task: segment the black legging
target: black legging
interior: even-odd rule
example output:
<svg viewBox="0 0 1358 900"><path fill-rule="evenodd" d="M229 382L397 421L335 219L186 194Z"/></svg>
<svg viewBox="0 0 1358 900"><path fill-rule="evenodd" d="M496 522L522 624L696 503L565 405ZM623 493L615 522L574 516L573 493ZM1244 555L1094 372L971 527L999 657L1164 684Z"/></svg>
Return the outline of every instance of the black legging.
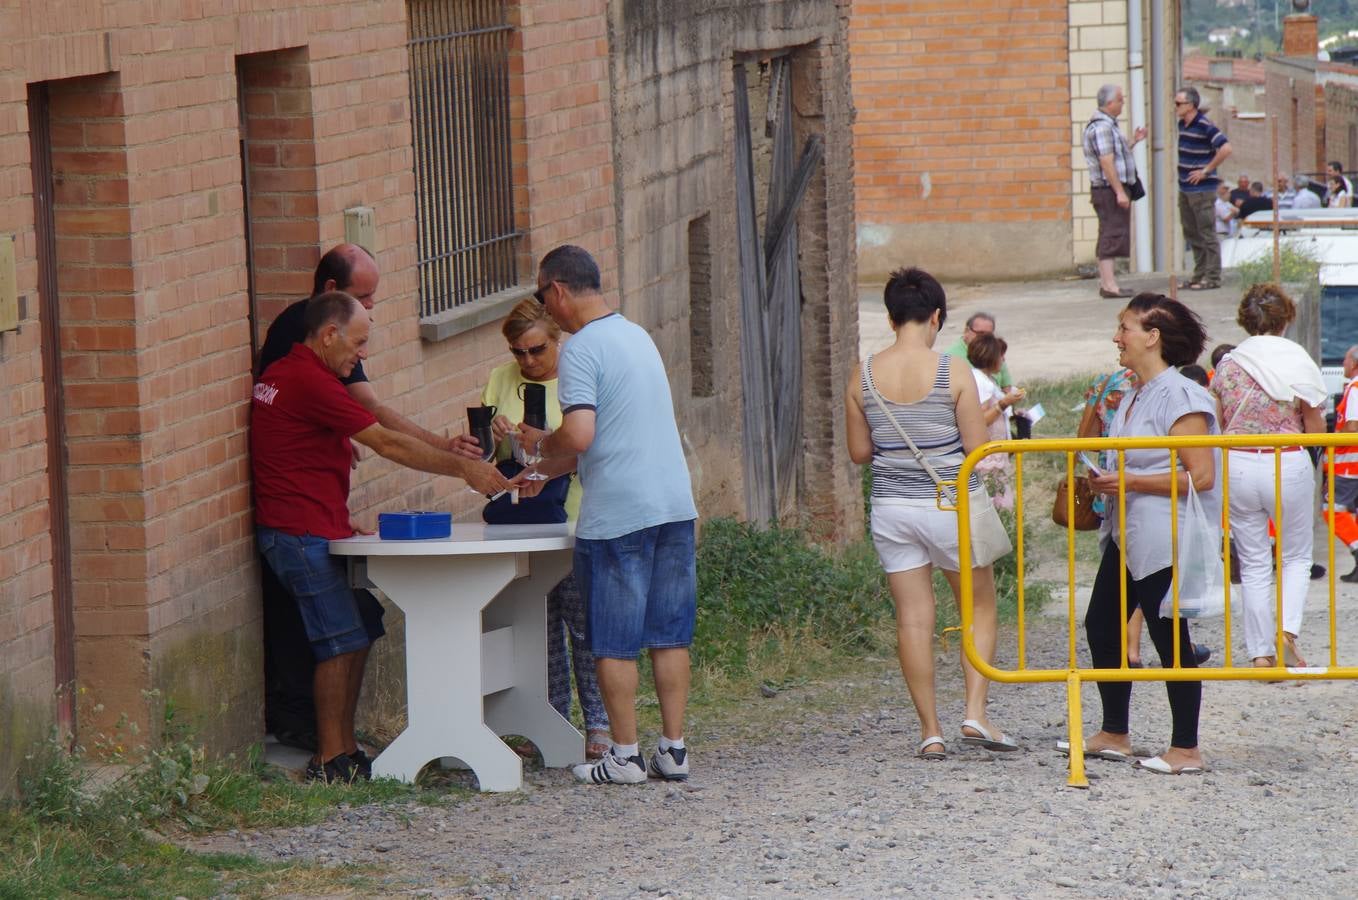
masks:
<svg viewBox="0 0 1358 900"><path fill-rule="evenodd" d="M1121 637L1126 622L1119 622L1120 568L1119 548L1114 541L1108 541L1092 590L1085 626L1094 666L1098 668L1118 668L1121 663ZM1170 586L1172 569L1167 567L1137 581L1127 574L1127 616L1141 606L1149 632L1164 667L1173 665L1173 631L1171 620L1160 617L1159 605ZM1189 749L1198 746L1198 727L1202 682L1169 681L1166 686L1173 722L1171 747ZM1129 733L1130 682L1098 682L1103 709L1103 731L1113 734ZM1198 667L1185 620L1180 618L1179 628L1181 668Z"/></svg>

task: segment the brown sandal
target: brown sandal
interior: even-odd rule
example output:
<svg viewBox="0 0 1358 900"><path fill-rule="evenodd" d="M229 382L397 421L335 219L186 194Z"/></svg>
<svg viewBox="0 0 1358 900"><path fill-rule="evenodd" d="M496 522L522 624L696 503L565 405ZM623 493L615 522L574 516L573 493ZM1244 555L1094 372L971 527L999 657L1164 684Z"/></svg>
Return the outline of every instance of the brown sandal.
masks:
<svg viewBox="0 0 1358 900"><path fill-rule="evenodd" d="M1284 661L1286 666L1291 667L1307 668L1307 662L1301 657L1296 645L1296 637L1288 633L1284 633Z"/></svg>

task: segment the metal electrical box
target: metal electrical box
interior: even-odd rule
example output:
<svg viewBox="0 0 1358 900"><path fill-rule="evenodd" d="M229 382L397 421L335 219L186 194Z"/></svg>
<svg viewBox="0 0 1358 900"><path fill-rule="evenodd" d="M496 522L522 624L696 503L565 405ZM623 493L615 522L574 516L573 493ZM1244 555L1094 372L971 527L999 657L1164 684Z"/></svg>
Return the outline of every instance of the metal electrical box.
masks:
<svg viewBox="0 0 1358 900"><path fill-rule="evenodd" d="M372 254L376 254L375 237L375 221L373 208L368 207L352 207L344 210L344 229L346 242L359 245Z"/></svg>
<svg viewBox="0 0 1358 900"><path fill-rule="evenodd" d="M14 240L12 235L0 235L0 332L17 330L19 325L19 304L18 299Z"/></svg>

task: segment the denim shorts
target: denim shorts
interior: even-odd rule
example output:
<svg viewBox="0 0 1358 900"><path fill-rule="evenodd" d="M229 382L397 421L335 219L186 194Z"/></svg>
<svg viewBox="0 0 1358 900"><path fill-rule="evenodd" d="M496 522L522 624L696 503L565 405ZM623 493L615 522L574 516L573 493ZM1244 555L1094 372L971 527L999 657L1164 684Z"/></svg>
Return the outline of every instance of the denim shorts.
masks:
<svg viewBox="0 0 1358 900"><path fill-rule="evenodd" d="M347 566L344 560L329 553L329 540L308 535L297 537L270 528L256 527L257 544L269 566L297 603L308 639L318 662L343 654L362 650L384 634L381 607L371 595L363 597L349 585Z"/></svg>
<svg viewBox="0 0 1358 900"><path fill-rule="evenodd" d="M574 573L586 602L586 638L596 658L636 659L643 648L662 649L688 647L692 640L696 611L696 571L694 525L693 519L645 528L616 538L601 540L577 538L574 553Z"/></svg>

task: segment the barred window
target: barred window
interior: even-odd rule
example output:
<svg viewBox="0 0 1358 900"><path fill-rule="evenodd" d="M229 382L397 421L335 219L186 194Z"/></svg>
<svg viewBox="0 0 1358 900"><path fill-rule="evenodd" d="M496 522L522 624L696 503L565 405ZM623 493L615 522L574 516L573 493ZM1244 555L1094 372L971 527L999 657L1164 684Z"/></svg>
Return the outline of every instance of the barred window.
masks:
<svg viewBox="0 0 1358 900"><path fill-rule="evenodd" d="M408 0L410 73L418 236L418 276L421 317L430 318L517 285L521 234L516 228L513 198L512 130L510 116L510 29L504 0Z"/></svg>

